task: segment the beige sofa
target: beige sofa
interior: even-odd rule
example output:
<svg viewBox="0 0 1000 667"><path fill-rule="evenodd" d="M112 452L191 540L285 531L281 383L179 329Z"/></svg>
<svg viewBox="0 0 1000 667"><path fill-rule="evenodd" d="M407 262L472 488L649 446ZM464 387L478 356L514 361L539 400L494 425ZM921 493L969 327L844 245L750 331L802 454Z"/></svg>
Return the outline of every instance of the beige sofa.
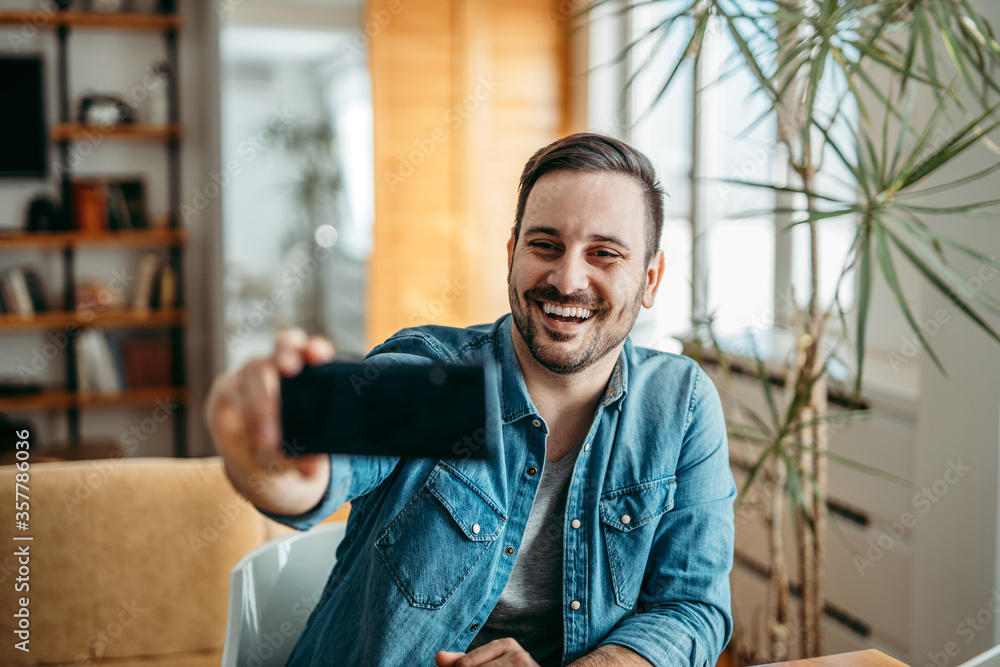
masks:
<svg viewBox="0 0 1000 667"><path fill-rule="evenodd" d="M262 516L233 490L223 472L220 458L198 459L123 459L31 464L27 486L29 509L27 530L18 530L15 513L16 467L0 466L0 592L0 665L156 665L162 667L195 667L220 664L225 634L229 573L238 560L257 545L289 530ZM27 622L29 653L16 649L18 624ZM19 560L25 548L28 552L25 573ZM346 507L335 518L345 518Z"/></svg>

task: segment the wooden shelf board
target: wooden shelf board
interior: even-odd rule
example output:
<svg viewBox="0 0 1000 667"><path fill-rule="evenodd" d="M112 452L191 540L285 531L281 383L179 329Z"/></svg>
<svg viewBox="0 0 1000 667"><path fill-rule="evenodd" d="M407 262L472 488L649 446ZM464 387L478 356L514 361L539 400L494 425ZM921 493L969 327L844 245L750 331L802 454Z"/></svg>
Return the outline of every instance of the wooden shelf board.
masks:
<svg viewBox="0 0 1000 667"><path fill-rule="evenodd" d="M78 461L100 459L120 459L126 456L119 442L112 438L100 438L88 437L75 444L64 440L56 442L44 442L39 445L32 443L31 464L67 461ZM0 455L0 465L11 465L17 462L15 451L9 451Z"/></svg>
<svg viewBox="0 0 1000 667"><path fill-rule="evenodd" d="M95 246L178 246L186 243L186 233L184 229L163 229L124 231L85 232L74 231L68 232L0 232L0 250L35 248L61 248L90 245Z"/></svg>
<svg viewBox="0 0 1000 667"><path fill-rule="evenodd" d="M129 13L75 12L52 12L40 10L0 10L0 24L28 24L40 29L60 26L151 30L178 29L183 26L183 18L178 14Z"/></svg>
<svg viewBox="0 0 1000 667"><path fill-rule="evenodd" d="M65 140L91 140L95 138L140 141L165 140L172 139L181 140L184 135L184 127L180 124L157 125L137 123L130 123L104 126L81 123L60 123L53 126L50 133L51 139L56 141Z"/></svg>
<svg viewBox="0 0 1000 667"><path fill-rule="evenodd" d="M182 309L169 309L167 310L133 311L129 310L99 311L49 311L37 313L32 315L0 314L0 331L63 329L71 324L81 327L86 326L100 326L122 328L150 328L187 324L187 311Z"/></svg>
<svg viewBox="0 0 1000 667"><path fill-rule="evenodd" d="M186 401L186 390L181 387L144 387L132 389L120 393L72 392L64 390L51 390L29 396L11 397L0 397L0 411L54 410L75 407L120 407L152 405L159 401L179 403Z"/></svg>

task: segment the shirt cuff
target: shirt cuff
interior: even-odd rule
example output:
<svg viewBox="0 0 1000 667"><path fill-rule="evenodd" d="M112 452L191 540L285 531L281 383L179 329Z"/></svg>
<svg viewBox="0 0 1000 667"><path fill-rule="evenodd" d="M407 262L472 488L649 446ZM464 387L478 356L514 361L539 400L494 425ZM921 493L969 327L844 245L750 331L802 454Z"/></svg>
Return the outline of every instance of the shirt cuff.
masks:
<svg viewBox="0 0 1000 667"><path fill-rule="evenodd" d="M627 616L600 644L615 644L630 649L657 667L714 667L718 659L713 647L706 646L697 636L692 627L676 618L668 617L654 611Z"/></svg>
<svg viewBox="0 0 1000 667"><path fill-rule="evenodd" d="M257 508L261 513L274 520L297 530L304 531L319 523L331 515L347 501L351 483L351 469L350 456L329 454L330 460L330 478L329 483L320 501L311 509L301 514L292 516L273 513Z"/></svg>

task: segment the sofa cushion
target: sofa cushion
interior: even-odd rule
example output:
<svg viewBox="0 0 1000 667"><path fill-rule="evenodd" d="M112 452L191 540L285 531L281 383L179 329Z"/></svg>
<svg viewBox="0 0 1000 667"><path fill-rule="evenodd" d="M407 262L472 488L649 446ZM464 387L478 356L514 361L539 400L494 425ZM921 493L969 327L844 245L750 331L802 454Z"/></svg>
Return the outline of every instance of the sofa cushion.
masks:
<svg viewBox="0 0 1000 667"><path fill-rule="evenodd" d="M0 467L0 534L7 545L0 554L0 635L8 638L0 649L0 664L88 664L103 659L108 663L137 663L217 664L225 635L229 574L237 561L266 538L266 520L230 486L218 457L202 459L126 459L32 464L27 486L30 505L29 529L22 531L15 528L15 467ZM12 648L19 597L29 598L30 654ZM19 564L13 550L26 546L29 551L28 591L16 592ZM13 542L14 535L33 537L31 541Z"/></svg>

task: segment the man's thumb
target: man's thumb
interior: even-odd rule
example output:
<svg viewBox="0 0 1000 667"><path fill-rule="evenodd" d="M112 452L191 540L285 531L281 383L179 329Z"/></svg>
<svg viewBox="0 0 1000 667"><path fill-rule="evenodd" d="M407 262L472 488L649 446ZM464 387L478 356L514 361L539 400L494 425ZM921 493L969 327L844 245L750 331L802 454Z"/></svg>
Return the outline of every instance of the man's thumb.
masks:
<svg viewBox="0 0 1000 667"><path fill-rule="evenodd" d="M466 653L447 651L439 651L435 656L435 664L439 667L450 667L462 657Z"/></svg>

